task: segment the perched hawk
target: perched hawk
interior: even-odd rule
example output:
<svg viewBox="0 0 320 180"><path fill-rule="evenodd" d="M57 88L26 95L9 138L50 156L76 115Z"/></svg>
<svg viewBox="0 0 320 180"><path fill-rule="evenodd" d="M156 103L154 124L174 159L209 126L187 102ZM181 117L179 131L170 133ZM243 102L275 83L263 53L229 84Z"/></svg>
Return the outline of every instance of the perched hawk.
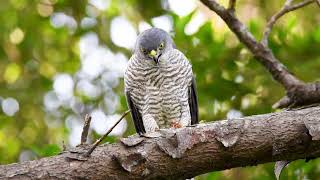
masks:
<svg viewBox="0 0 320 180"><path fill-rule="evenodd" d="M134 122L137 133L141 135L147 133L156 131L160 128L167 128L172 127L177 128L198 123L198 106L195 81L192 71L192 66L182 52L176 49L174 43L169 34L162 30L157 28L153 28L143 32L138 36L133 54L129 61L124 77L125 85L125 92L128 105L131 111L132 118Z"/></svg>

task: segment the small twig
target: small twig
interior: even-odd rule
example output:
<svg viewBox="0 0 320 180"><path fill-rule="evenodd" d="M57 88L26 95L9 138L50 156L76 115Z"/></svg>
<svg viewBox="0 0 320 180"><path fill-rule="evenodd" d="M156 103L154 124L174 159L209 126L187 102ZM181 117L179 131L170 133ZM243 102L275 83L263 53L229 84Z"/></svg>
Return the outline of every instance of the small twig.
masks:
<svg viewBox="0 0 320 180"><path fill-rule="evenodd" d="M231 10L233 13L235 10L236 0L229 0L229 3L228 10Z"/></svg>
<svg viewBox="0 0 320 180"><path fill-rule="evenodd" d="M79 144L85 144L87 140L89 130L91 121L91 115L90 117L87 113L85 116L85 120L82 133L81 138L81 143Z"/></svg>
<svg viewBox="0 0 320 180"><path fill-rule="evenodd" d="M315 0L318 6L320 7L320 0Z"/></svg>
<svg viewBox="0 0 320 180"><path fill-rule="evenodd" d="M284 5L279 12L272 16L268 22L265 29L261 42L263 45L268 46L268 39L273 27L277 20L287 13L303 7L316 1L314 0L306 0L299 3L293 4L292 6L292 1L294 0L287 0Z"/></svg>
<svg viewBox="0 0 320 180"><path fill-rule="evenodd" d="M104 134L101 138L97 140L85 155L87 156L91 156L90 155L94 150L102 141L104 139L109 135L112 131L121 121L130 111L131 110L127 110L120 118L107 132L107 133Z"/></svg>
<svg viewBox="0 0 320 180"><path fill-rule="evenodd" d="M282 98L274 104L272 106L273 109L282 108L287 107L292 103L290 98L287 96L285 96Z"/></svg>

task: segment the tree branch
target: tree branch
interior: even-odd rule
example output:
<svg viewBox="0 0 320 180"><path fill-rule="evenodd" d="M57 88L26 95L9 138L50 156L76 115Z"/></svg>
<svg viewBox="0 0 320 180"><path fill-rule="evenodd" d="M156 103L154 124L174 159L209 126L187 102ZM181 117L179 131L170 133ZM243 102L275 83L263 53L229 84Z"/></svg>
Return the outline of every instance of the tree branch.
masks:
<svg viewBox="0 0 320 180"><path fill-rule="evenodd" d="M80 144L85 144L87 140L87 138L89 131L91 120L91 115L90 117L87 113L85 116L83 129L82 132L81 136L81 140Z"/></svg>
<svg viewBox="0 0 320 180"><path fill-rule="evenodd" d="M236 0L229 0L229 4L228 9L234 12L235 10Z"/></svg>
<svg viewBox="0 0 320 180"><path fill-rule="evenodd" d="M219 4L214 0L201 0L204 4L219 15L225 22L228 26L235 34L238 38L252 53L263 66L270 72L274 79L281 83L287 89L289 89L297 84L303 83L299 80L288 71L283 64L282 64L276 59L271 50L267 47L258 42L244 24L238 20L234 14L229 12L229 11Z"/></svg>
<svg viewBox="0 0 320 180"><path fill-rule="evenodd" d="M279 12L272 16L268 22L261 41L263 45L268 46L268 39L271 32L274 24L275 24L277 20L287 13L303 7L312 3L316 1L312 0L306 0L302 2L292 5L292 1L294 0L287 0L286 2Z"/></svg>
<svg viewBox="0 0 320 180"><path fill-rule="evenodd" d="M223 19L230 29L238 38L251 52L258 61L271 73L272 77L282 85L285 89L287 93L286 97L283 98L281 102L276 103L273 107L278 108L280 104L282 107L292 107L311 104L320 102L320 83L314 83L306 84L293 75L288 70L274 55L270 48L262 43L258 42L251 33L248 29L243 23L239 21L235 14L226 9L214 0L201 0L201 2L218 15ZM288 8L289 10L293 10L312 2L308 0L301 3L296 4ZM290 0L286 2L292 2Z"/></svg>
<svg viewBox="0 0 320 180"><path fill-rule="evenodd" d="M290 161L303 158L320 156L320 115L320 107L311 107L311 108L254 116L237 119L219 121L207 124L200 124L195 127L188 127L175 130L171 129L162 130L160 138L146 138L138 136L125 138L119 143L98 146L88 159L80 156L87 151L81 147L55 156L32 161L0 166L0 179L16 178L27 179L167 179L190 178L207 172L239 167L256 165L262 163L284 160Z"/></svg>

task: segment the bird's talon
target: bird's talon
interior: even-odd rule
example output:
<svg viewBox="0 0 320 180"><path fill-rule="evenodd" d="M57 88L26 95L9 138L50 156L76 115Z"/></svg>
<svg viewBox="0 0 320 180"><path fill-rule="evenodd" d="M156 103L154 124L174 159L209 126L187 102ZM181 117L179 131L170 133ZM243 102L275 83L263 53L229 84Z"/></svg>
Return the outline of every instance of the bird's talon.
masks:
<svg viewBox="0 0 320 180"><path fill-rule="evenodd" d="M171 127L177 129L177 128L181 128L182 126L179 122L175 121L171 123Z"/></svg>

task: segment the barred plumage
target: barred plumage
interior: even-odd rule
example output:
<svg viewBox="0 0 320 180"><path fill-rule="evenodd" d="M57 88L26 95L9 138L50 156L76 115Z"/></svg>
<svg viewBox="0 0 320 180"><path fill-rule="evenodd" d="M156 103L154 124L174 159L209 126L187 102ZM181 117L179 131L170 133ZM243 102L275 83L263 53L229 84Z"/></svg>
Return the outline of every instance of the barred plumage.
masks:
<svg viewBox="0 0 320 180"><path fill-rule="evenodd" d="M195 93L195 87L191 65L183 54L178 49L171 48L164 53L159 59L158 63L145 59L140 54L135 54L130 58L124 78L125 82L125 89L129 106L132 112L132 116L138 133L152 132L160 128L167 128L172 126L177 123L181 126L186 126L197 122L192 123L190 110L196 107L193 111L197 111L193 121L198 121L197 109L197 103ZM190 105L190 99L194 104L192 108ZM194 97L189 97L192 92Z"/></svg>

